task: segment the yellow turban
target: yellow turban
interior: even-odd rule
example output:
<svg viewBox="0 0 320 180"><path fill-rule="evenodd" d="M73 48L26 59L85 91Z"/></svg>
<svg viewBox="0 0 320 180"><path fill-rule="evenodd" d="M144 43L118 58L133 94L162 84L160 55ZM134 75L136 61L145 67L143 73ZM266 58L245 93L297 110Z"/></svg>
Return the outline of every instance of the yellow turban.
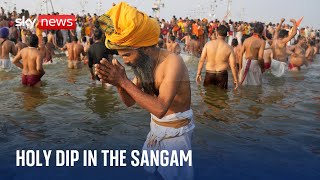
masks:
<svg viewBox="0 0 320 180"><path fill-rule="evenodd" d="M106 38L105 44L107 48L112 49L118 49L135 48L152 46L157 44L160 33L160 27L158 23L155 19L147 17L148 15L139 11L135 8L130 6L125 2L121 2L113 7L104 14L98 18L98 20L101 29L105 32Z"/></svg>

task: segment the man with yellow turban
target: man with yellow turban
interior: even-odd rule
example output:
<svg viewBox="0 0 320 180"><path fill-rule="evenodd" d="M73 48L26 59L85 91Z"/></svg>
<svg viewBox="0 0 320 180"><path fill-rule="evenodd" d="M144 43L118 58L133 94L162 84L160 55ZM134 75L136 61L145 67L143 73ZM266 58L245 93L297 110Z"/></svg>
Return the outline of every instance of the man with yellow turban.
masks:
<svg viewBox="0 0 320 180"><path fill-rule="evenodd" d="M179 158L181 150L185 152L191 149L191 137L194 127L193 112L190 108L191 100L191 94L189 77L187 68L181 56L156 47L160 33L160 27L157 21L146 14L128 5L127 3L121 2L113 7L103 15L98 18L100 27L105 33L106 38L105 43L106 47L110 49L116 49L126 65L131 66L134 72L135 76L131 82L126 75L125 68L115 59L109 62L105 59L101 60L100 63L95 65L95 72L102 81L116 86L123 101L128 107L137 104L151 113L150 131L144 144L143 150L147 150L149 152L153 150L167 150L171 154L172 150L177 151ZM193 168L185 162L183 167L158 166L157 170L164 179L193 179ZM149 172L156 172L156 167L154 166L144 168Z"/></svg>

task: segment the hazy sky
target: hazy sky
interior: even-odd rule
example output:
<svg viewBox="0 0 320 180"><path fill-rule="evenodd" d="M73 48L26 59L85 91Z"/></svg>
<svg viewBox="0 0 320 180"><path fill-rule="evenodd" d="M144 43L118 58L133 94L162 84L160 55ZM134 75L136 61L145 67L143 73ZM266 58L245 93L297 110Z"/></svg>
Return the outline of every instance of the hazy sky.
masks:
<svg viewBox="0 0 320 180"><path fill-rule="evenodd" d="M291 18L299 19L300 17L305 16L301 26L309 26L317 28L320 28L320 14L315 12L319 12L320 4L320 0L232 0L231 14L233 20L241 20L250 21L257 20L265 22L278 22L282 17L286 18L286 23ZM165 6L161 9L160 18L170 19L174 14L178 17L194 16L197 18L201 18L205 16L212 19L217 18L221 20L225 16L227 8L227 0L162 0ZM1 3L4 7L9 6L13 7L12 3L15 3L19 12L21 8L28 9L33 13L41 11L40 5L44 0L7 0L7 5L5 4L6 0L0 0ZM81 0L52 0L55 11L63 12L67 13L74 12L78 13L81 12ZM128 0L125 1L152 16L152 10L151 8L155 0ZM97 8L98 0L88 0L84 10L91 13L97 12ZM101 14L111 7L112 2L120 2L120 0L101 0L102 4ZM47 8L43 5L43 12Z"/></svg>

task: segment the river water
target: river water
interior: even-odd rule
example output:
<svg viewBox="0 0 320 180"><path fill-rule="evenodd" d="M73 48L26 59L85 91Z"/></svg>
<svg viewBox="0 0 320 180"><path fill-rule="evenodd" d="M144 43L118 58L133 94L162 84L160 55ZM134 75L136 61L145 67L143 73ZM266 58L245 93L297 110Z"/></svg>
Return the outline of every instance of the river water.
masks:
<svg viewBox="0 0 320 180"><path fill-rule="evenodd" d="M196 126L193 135L193 154L195 175L196 179L218 178L269 179L273 178L282 179L290 177L294 179L315 179L320 177L320 64L318 59L309 67L297 73L289 72L282 78L276 78L268 73L264 74L262 87L244 87L237 91L232 91L232 76L229 76L229 87L227 91L211 88L206 89L196 85L195 80L198 59L183 55L189 70L192 93L192 107L195 116ZM88 69L74 70L67 69L66 57L54 58L55 63L45 66L46 75L42 78L44 85L40 90L21 86L20 70L15 69L10 72L0 72L0 157L1 161L0 172L0 179L24 179L34 172L39 178L49 174L46 179L57 179L69 173L80 174L72 169L44 170L39 171L35 168L15 169L15 149L141 149L149 129L149 113L137 106L128 109L120 100L115 88L111 87L107 89L90 82ZM103 179L105 172L100 167L100 171L93 169L82 171L79 176L85 179L89 179L94 175ZM133 173L141 175L141 180L146 176L142 168L138 169ZM132 77L132 71L127 67L128 77ZM119 169L115 168L111 170L121 173Z"/></svg>

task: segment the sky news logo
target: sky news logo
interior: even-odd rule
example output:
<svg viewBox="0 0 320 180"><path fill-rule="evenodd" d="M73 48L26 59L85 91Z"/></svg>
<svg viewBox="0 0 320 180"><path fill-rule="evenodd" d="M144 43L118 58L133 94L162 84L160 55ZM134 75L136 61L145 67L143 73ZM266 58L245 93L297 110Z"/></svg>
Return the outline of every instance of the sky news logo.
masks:
<svg viewBox="0 0 320 180"><path fill-rule="evenodd" d="M18 27L25 27L29 29L35 28L36 24L38 28L44 30L62 30L60 29L69 30L76 29L76 17L73 15L40 15L39 14L38 19L31 20L30 18L26 19L25 19L24 15L22 18L18 18L15 20L17 28Z"/></svg>

